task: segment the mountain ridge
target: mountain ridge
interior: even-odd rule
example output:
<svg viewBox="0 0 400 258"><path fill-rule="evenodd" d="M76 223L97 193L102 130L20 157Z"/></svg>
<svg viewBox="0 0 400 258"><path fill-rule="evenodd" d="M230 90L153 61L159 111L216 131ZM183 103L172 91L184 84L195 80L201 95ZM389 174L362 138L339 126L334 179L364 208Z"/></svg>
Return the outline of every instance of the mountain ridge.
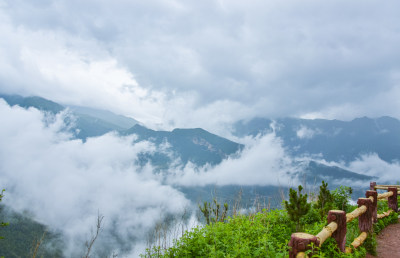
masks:
<svg viewBox="0 0 400 258"><path fill-rule="evenodd" d="M115 130L119 135L124 136L135 134L137 137L136 141L150 141L158 146L168 142L167 148L162 151L151 154L145 153L141 154L138 162L143 165L149 162L159 169L168 169L177 159L179 166L185 166L189 161L199 167L208 164L213 166L218 164L228 157L236 157L244 149L243 145L211 133L201 128L176 128L171 131L158 131L147 128L134 119L124 117L122 123L126 124L122 127L118 124L122 116L108 111L82 107L72 107L71 109L76 118L75 127L70 130L76 138L84 140L89 137L96 137ZM322 158L328 160L338 153L342 156L341 143L334 138L346 131L344 139L351 138L360 131L364 134L384 135L393 132L387 128L395 128L400 136L400 121L390 117L382 117L375 119L363 117L354 119L350 122L335 120L316 119L312 120L296 118L283 118L275 120L264 118L256 118L245 121L238 121L235 125L233 134L237 136L265 134L272 132L282 139L285 150L294 157L299 156L308 156L323 154ZM19 105L26 108L34 107L47 112L54 113L61 112L67 108L55 102L39 97L23 97L16 95L9 96L0 94L0 98L4 98L9 105ZM352 159L363 153L356 151L365 147L365 143L359 139L355 142L360 145L353 151ZM311 163L303 169L315 177L315 166ZM400 153L396 145L389 139L385 143ZM329 167L318 163L322 174ZM337 175L343 174L343 170L336 167ZM354 172L346 170L349 178L353 177ZM321 146L328 145L332 148L328 150L321 149ZM354 139L347 141L354 144ZM117 123L111 123L113 119ZM134 125L127 129L128 125ZM363 126L362 130L357 128Z"/></svg>
<svg viewBox="0 0 400 258"><path fill-rule="evenodd" d="M156 131L148 128L140 124L137 120L118 115L106 110L99 110L85 107L63 106L55 102L37 96L31 97L24 97L17 95L0 95L0 98L2 98L10 105L18 105L25 108L33 107L43 111L55 114L70 108L75 120L70 122L73 126L68 130L73 136L84 141L89 137L96 137L114 131L121 135L129 135L134 134L138 136L138 141L146 140L159 145L167 142L172 146L166 150L170 153L160 152L153 154L144 154L140 156L139 163L143 165L150 162L160 169L166 168L170 165L177 159L184 165L190 162L198 166L203 166L207 164L216 165L229 156L233 155L243 149L243 145L211 133L201 128L176 128L171 131Z"/></svg>
<svg viewBox="0 0 400 258"><path fill-rule="evenodd" d="M370 118L366 117L356 118L350 121L315 119L315 120L295 118L282 118L274 120L266 118L257 118L247 121L239 121L235 124L233 134L238 137L249 135L254 136L260 134L262 135L273 132L282 139L285 148L292 156L307 155L321 155L328 161L341 161L350 162L360 157L364 154L376 153L383 160L387 162L392 162L396 160L400 160L400 121L395 118L385 116L375 118Z"/></svg>

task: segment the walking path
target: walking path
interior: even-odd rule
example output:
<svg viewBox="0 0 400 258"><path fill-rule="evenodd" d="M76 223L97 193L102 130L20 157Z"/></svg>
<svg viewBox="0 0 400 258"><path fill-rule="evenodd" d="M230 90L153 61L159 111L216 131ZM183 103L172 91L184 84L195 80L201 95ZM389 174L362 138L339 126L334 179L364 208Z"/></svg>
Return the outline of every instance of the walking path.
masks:
<svg viewBox="0 0 400 258"><path fill-rule="evenodd" d="M377 237L377 256L373 256L369 254L367 254L366 258L391 258L400 257L400 224L393 224L389 225L381 231Z"/></svg>

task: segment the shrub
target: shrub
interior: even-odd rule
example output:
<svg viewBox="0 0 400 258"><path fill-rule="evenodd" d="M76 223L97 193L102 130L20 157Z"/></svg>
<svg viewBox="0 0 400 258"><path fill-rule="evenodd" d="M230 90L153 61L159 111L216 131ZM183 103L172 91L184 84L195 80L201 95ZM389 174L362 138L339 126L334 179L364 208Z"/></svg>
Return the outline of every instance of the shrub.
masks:
<svg viewBox="0 0 400 258"><path fill-rule="evenodd" d="M301 218L308 213L311 207L311 204L307 202L307 194L302 194L301 192L303 188L300 184L298 187L298 192L290 187L289 200L289 201L284 200L283 202L284 206L287 211L290 218L290 219L296 223L296 231L300 230L304 224L301 224Z"/></svg>
<svg viewBox="0 0 400 258"><path fill-rule="evenodd" d="M338 209L343 210L347 212L349 212L349 205L349 201L351 197L352 192L352 188L350 187L345 186L341 186L332 191L334 206Z"/></svg>
<svg viewBox="0 0 400 258"><path fill-rule="evenodd" d="M288 243L291 233L291 222L286 211L280 210L275 210L267 212L263 212L257 213L251 216L241 215L228 218L227 223L217 222L209 225L199 226L185 233L179 240L175 241L174 245L166 250L161 254L159 249L155 248L146 251L145 257L286 257L288 254Z"/></svg>

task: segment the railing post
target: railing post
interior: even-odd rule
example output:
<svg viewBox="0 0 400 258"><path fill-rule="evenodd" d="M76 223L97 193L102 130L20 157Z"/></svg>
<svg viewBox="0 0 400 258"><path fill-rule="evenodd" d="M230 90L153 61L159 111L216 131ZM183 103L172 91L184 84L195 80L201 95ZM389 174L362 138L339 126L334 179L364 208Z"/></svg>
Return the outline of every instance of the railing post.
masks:
<svg viewBox="0 0 400 258"><path fill-rule="evenodd" d="M317 246L319 246L319 242L316 236L310 235L312 234L302 233L294 233L291 235L291 239L288 245L289 245L290 249L289 254L289 258L296 258L296 255L300 252L304 252L310 249L311 249L310 244L313 243Z"/></svg>
<svg viewBox="0 0 400 258"><path fill-rule="evenodd" d="M374 186L375 187L376 186L376 182L370 182L370 190L375 190Z"/></svg>
<svg viewBox="0 0 400 258"><path fill-rule="evenodd" d="M398 192L396 187L389 187L388 190L388 192L393 192L393 195L389 197L388 198L388 204L389 208L396 212L398 212L398 208L397 195Z"/></svg>
<svg viewBox="0 0 400 258"><path fill-rule="evenodd" d="M366 196L368 199L371 195L374 199L374 201L372 203L372 208L373 212L372 210L373 223L376 223L377 221L377 195L378 197L377 191L373 190L370 190L366 191Z"/></svg>
<svg viewBox="0 0 400 258"><path fill-rule="evenodd" d="M330 210L328 214L328 224L332 222L336 222L338 226L334 233L333 232L332 236L336 241L340 250L343 252L345 252L346 235L347 229L346 216L346 212L341 210Z"/></svg>
<svg viewBox="0 0 400 258"><path fill-rule="evenodd" d="M372 203L371 199L367 198L359 198L357 202L358 206L359 207L363 206L364 204L367 208L366 212L360 215L359 218L359 228L361 232L371 232L372 228L372 214L373 212L372 207Z"/></svg>

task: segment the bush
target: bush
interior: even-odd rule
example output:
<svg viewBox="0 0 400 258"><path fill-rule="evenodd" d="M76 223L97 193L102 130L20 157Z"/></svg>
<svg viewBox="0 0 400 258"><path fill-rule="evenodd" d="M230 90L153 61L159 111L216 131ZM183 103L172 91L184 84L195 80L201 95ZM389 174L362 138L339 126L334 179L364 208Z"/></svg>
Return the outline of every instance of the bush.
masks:
<svg viewBox="0 0 400 258"><path fill-rule="evenodd" d="M233 217L229 217L227 223L218 222L208 225L196 227L191 230L186 232L179 240L175 241L174 246L167 249L160 256L160 250L156 248L148 249L143 257L286 257L288 253L288 242L290 239L292 222L290 220L287 212L280 210L275 210L267 212L265 211L249 216L241 215Z"/></svg>
<svg viewBox="0 0 400 258"><path fill-rule="evenodd" d="M350 187L345 186L341 186L332 191L334 205L336 209L343 210L347 212L349 212L350 207L351 208L349 205L349 201L351 197L352 192L352 188Z"/></svg>
<svg viewBox="0 0 400 258"><path fill-rule="evenodd" d="M289 201L284 200L283 202L284 206L287 211L290 218L290 219L296 223L296 231L300 231L302 228L304 224L301 223L301 218L308 213L311 207L311 204L307 202L307 194L302 194L301 192L303 188L300 184L298 187L298 192L290 187L289 200Z"/></svg>
<svg viewBox="0 0 400 258"><path fill-rule="evenodd" d="M310 210L300 219L300 224L305 225L313 224L315 223L319 223L326 220L321 220L321 219L320 215L319 210L315 209L314 206L311 206Z"/></svg>

